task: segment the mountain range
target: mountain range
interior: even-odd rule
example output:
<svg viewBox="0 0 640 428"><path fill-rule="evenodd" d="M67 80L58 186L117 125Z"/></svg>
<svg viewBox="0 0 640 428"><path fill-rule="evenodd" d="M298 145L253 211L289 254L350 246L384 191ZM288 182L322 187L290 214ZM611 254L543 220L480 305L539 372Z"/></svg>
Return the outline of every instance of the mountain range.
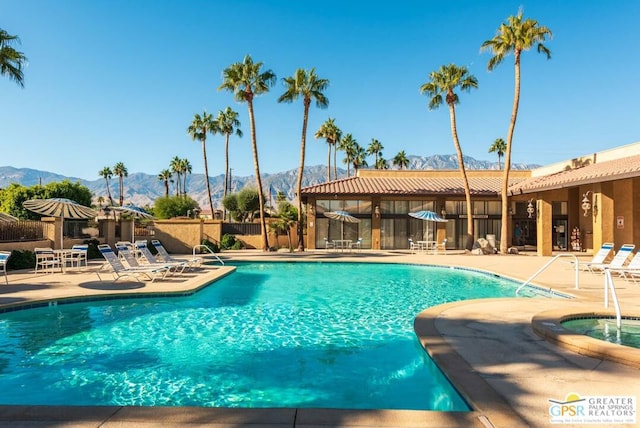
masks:
<svg viewBox="0 0 640 428"><path fill-rule="evenodd" d="M87 180L75 177L70 177L55 173L27 168L16 168L3 165L0 169L0 189L12 183L17 183L27 187L38 184L46 184L67 179L73 182L78 182L91 190L96 198L101 196L107 199L106 183L104 179ZM155 175L137 172L129 174L124 180L125 202L140 206L151 205L156 198L164 195L164 183ZM297 168L282 172L262 175L263 186L267 192L270 188L275 199L275 192L284 192L288 200L295 200L295 184L297 176ZM411 155L407 157L410 163L408 169L421 170L458 169L457 156L449 155L415 156ZM206 186L203 174L190 174L187 178L187 193L204 209L208 208ZM306 166L303 178L303 187L325 182L327 173L326 165ZM224 174L209 177L214 207L221 207L220 201L224 193ZM498 169L498 163L479 160L465 156L464 160L466 169ZM233 176L231 189L235 192L249 185L255 185L255 176ZM118 195L117 176L110 181L112 196L117 201ZM512 164L512 169L525 170L540 167L534 164ZM346 178L346 170L338 167L338 178ZM170 193L175 194L175 186L170 184Z"/></svg>

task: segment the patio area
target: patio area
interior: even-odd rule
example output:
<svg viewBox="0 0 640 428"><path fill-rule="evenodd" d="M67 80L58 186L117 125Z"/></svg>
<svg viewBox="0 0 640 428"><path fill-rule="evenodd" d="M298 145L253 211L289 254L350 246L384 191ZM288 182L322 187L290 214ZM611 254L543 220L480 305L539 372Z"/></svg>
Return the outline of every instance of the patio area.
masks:
<svg viewBox="0 0 640 428"><path fill-rule="evenodd" d="M638 379L640 359L632 350L626 353L629 363L623 364L607 360L605 345L599 358L592 339L577 335L566 335L574 348L565 343L562 348L535 334L532 322L549 322L570 313L613 313L603 307L603 275L579 272L579 289L575 290L575 271L564 260L558 260L535 279L534 284L564 294L573 295L575 299L547 298L526 299L516 298L472 300L442 305L426 310L417 317L415 326L419 339L444 372L472 405L475 411L462 413L390 410L257 409L102 407L0 406L0 426L46 425L94 427L123 425L132 426L186 425L299 427L306 426L444 427L449 426L507 427L520 426L549 427L549 399L563 401L570 392L585 396L640 396L640 385L631 379ZM217 278L233 271L234 267L214 265L152 283L120 280L116 283L110 280L99 281L94 271L101 265L100 261L91 261L86 271L36 275L31 271L9 271L9 285L0 284L0 309L20 305L90 296L96 298L129 293L190 294ZM523 282L551 258L523 255L410 254L408 250L387 252L369 250L347 253L318 250L302 253L264 253L260 251L229 251L221 254L224 261L341 261L426 264L462 267L491 272ZM623 314L640 316L640 285L616 278L615 285ZM579 257L586 262L591 258L583 253ZM580 355L588 351L595 352L594 356Z"/></svg>

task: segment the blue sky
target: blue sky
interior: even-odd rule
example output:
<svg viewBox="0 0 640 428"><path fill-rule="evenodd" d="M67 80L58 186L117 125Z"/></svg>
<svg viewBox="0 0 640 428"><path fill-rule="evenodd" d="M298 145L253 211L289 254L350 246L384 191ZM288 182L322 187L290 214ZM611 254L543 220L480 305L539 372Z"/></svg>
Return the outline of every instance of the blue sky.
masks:
<svg viewBox="0 0 640 428"><path fill-rule="evenodd" d="M316 68L317 75L330 80L328 109L311 108L307 144L307 165L326 164L327 144L312 137L322 122L332 116L344 133L351 133L365 148L374 137L382 142L384 157L391 158L401 150L413 155L454 154L447 106L431 112L426 107L429 99L418 92L430 72L449 62L466 66L479 82L479 89L460 94L461 103L457 107L458 131L464 154L480 159L497 160L487 149L497 137L506 138L513 97L513 62L511 56L492 72L487 72L488 53L479 53L482 42L493 37L500 24L522 6L526 17L534 18L553 31L553 39L545 44L553 52L551 61L532 50L523 55L520 111L514 139L513 161L544 164L639 141L640 86L637 82L640 2L629 0L606 2L597 0L547 1L372 1L172 0L0 0L0 27L22 39L19 48L28 58L24 90L5 77L0 78L1 115L0 122L0 166L35 168L86 179L99 179L98 170L122 161L130 172L160 173L175 155L190 160L194 173L204 173L201 147L185 133L195 113L214 112L229 106L239 112L245 137L230 142L230 163L235 177L253 174L247 105L235 102L231 93L216 90L222 81L222 70L248 54L278 75L278 82L269 93L254 100L261 172L271 173L298 168L303 103L277 104L277 98L285 91L281 80L299 68ZM223 137L213 136L207 142L210 176L224 173Z"/></svg>

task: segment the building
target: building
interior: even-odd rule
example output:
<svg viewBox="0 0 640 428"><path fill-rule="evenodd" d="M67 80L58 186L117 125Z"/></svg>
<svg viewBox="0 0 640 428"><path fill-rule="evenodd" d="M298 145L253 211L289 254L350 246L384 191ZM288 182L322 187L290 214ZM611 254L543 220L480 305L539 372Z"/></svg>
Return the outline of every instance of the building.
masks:
<svg viewBox="0 0 640 428"><path fill-rule="evenodd" d="M539 255L549 255L554 251L582 251L600 247L603 242L615 242L617 248L624 243L640 242L640 203L635 195L640 191L640 142L577 158L529 171L511 171L509 186L509 235L507 239L510 245L537 250ZM361 170L355 176L303 188L301 196L307 207L307 247L323 249L325 240L362 238L362 247L376 249L408 249L410 239L442 242L446 237L448 249L463 249L465 244L467 217L464 189L459 170ZM490 236L500 243L502 170L467 170L471 191L475 239ZM435 223L412 218L407 214L421 210L434 211L447 219L447 223ZM360 220L357 224L328 219L323 212L344 210Z"/></svg>

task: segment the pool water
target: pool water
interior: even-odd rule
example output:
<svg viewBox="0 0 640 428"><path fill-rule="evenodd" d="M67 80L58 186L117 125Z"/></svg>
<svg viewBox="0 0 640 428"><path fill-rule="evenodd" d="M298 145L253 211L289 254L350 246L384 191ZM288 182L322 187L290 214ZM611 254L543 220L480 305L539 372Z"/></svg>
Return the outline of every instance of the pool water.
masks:
<svg viewBox="0 0 640 428"><path fill-rule="evenodd" d="M562 327L593 338L607 341L611 343L633 347L640 349L640 319L622 319L621 325L621 329L617 328L615 318L582 318L570 320L563 322Z"/></svg>
<svg viewBox="0 0 640 428"><path fill-rule="evenodd" d="M189 297L146 298L66 304L1 314L0 320L0 404L40 404L240 407L297 407L463 411L470 409L419 345L413 330L413 319L425 308L447 302L472 298L513 296L517 284L485 274L441 268L408 265L325 263L239 263L237 271Z"/></svg>

